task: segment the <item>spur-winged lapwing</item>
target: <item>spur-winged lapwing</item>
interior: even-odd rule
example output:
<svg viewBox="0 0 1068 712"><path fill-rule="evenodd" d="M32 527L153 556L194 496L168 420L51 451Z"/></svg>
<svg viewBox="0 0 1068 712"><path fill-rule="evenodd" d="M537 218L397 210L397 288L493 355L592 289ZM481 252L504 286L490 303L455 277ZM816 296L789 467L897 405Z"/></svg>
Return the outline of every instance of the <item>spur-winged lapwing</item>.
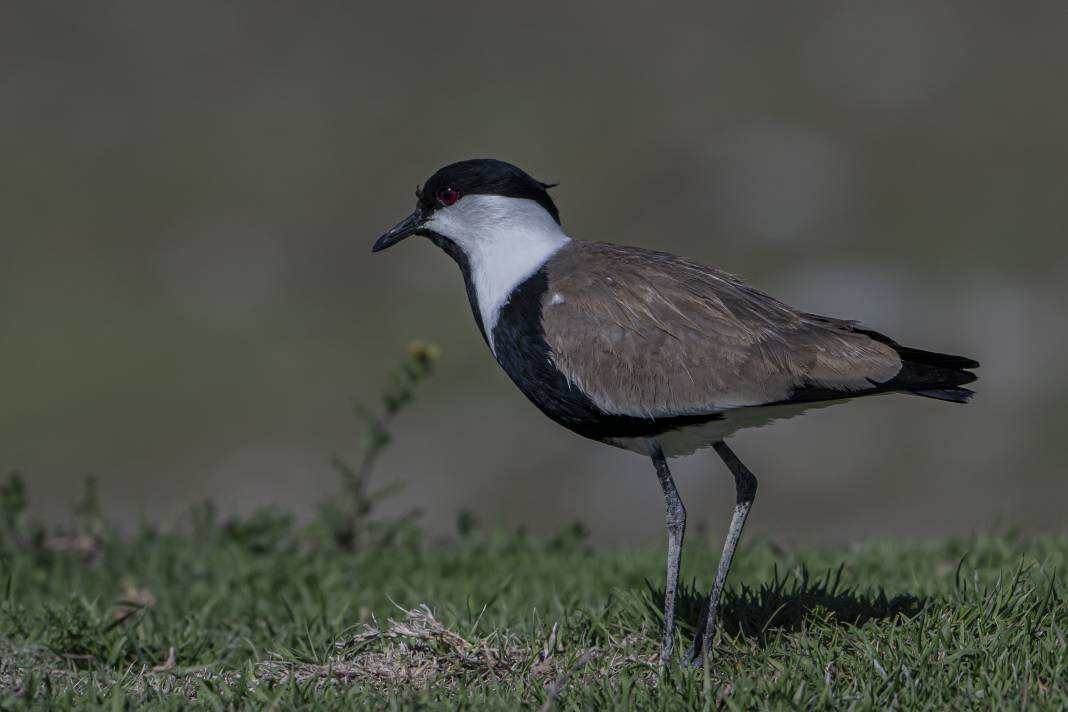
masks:
<svg viewBox="0 0 1068 712"><path fill-rule="evenodd" d="M668 551L661 660L672 656L676 593L686 514L665 460L711 445L735 479L737 498L714 584L687 659L700 664L713 641L720 599L735 549L757 489L757 480L724 442L735 431L796 415L809 408L867 395L899 392L964 403L973 393L961 386L975 380L973 359L906 347L857 323L806 313L790 307L723 272L664 252L572 239L562 230L558 210L543 184L512 164L481 158L455 163L440 169L417 190L416 210L373 244L373 252L383 250L412 235L426 236L459 264L478 328L496 359L522 392L546 415L577 434L651 457L665 497Z"/></svg>

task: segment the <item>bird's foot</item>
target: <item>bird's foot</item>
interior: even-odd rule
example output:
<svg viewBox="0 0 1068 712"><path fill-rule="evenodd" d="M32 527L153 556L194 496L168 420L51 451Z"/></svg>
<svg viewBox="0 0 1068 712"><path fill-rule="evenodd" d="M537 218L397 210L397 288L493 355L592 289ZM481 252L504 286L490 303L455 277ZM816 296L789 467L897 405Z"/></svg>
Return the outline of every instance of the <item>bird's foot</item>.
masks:
<svg viewBox="0 0 1068 712"><path fill-rule="evenodd" d="M712 642L711 636L706 636L703 631L699 631L695 636L691 644L685 653L680 656L680 660L693 667L701 667L711 652Z"/></svg>
<svg viewBox="0 0 1068 712"><path fill-rule="evenodd" d="M684 655L681 656L681 660L692 667L700 667L704 664L705 653L699 646L699 642L696 638L693 643Z"/></svg>
<svg viewBox="0 0 1068 712"><path fill-rule="evenodd" d="M664 644L661 648L659 659L659 667L661 671L672 662L674 655L674 650L673 645L668 644Z"/></svg>

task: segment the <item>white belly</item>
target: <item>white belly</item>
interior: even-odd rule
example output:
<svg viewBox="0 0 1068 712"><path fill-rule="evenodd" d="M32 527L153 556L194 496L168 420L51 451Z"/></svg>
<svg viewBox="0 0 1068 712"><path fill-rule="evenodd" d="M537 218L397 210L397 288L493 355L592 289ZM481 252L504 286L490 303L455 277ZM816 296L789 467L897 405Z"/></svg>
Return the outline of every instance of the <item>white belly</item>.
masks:
<svg viewBox="0 0 1068 712"><path fill-rule="evenodd" d="M606 443L650 457L658 445L666 457L684 456L723 440L741 429L761 427L775 421L796 416L808 410L845 402L849 399L840 399L785 405L745 407L724 411L723 418L697 425L687 426L664 433L654 437L605 439Z"/></svg>

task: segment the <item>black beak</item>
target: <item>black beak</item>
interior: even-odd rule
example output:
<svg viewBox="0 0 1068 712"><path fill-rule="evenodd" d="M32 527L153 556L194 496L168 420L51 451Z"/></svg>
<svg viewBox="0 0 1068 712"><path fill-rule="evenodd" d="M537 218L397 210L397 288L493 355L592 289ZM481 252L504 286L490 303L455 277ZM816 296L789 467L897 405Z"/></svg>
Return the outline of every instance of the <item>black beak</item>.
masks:
<svg viewBox="0 0 1068 712"><path fill-rule="evenodd" d="M407 237L418 233L425 223L425 219L421 211L418 209L399 223L388 232L380 237L374 244L372 248L372 252L377 252L385 249L399 242Z"/></svg>

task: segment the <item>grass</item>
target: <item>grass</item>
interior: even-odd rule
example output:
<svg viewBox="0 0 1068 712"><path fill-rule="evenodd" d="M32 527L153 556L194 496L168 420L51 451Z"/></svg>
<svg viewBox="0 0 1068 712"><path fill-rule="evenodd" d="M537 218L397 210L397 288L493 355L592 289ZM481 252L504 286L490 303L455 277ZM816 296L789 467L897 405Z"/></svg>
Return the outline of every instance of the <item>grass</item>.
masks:
<svg viewBox="0 0 1068 712"><path fill-rule="evenodd" d="M242 520L221 521L207 503L191 512L181 525L165 531L147 525L122 536L109 525L91 485L65 528L50 531L26 517L26 490L17 476L0 486L0 708L281 709L945 709L1068 708L1068 604L1063 600L1068 537L1025 538L1009 531L932 544L870 543L846 549L784 549L767 542L745 542L735 560L714 651L705 668L657 667L665 551L659 545L639 550L595 550L579 525L543 540L515 532L485 532L468 516L460 516L454 536L434 541L420 534L411 515L387 522L374 517L375 504L389 491L370 487L374 460L391 439L390 425L429 372L434 350L418 344L394 375L377 409L358 410L367 427L365 455L356 466L337 461L343 496L333 498L316 521L300 526L283 512L263 511ZM684 556L679 638L691 636L722 543L709 535L692 531Z"/></svg>
<svg viewBox="0 0 1068 712"><path fill-rule="evenodd" d="M713 659L705 669L656 669L663 555L659 548L636 551L593 551L577 527L546 540L469 529L447 542L430 542L408 527L389 544L352 551L279 513L263 512L243 521L221 523L204 507L173 532L144 527L130 537L116 536L98 522L58 536L24 537L9 515L0 571L0 703L4 708L49 707L256 708L554 708L737 709L770 708L1063 708L1068 705L1068 609L1062 597L1068 540L1000 534L935 545L866 544L852 549L782 550L764 542L744 546L737 560ZM692 633L703 592L710 582L718 541L694 541L686 550L687 581L681 605L684 633Z"/></svg>

